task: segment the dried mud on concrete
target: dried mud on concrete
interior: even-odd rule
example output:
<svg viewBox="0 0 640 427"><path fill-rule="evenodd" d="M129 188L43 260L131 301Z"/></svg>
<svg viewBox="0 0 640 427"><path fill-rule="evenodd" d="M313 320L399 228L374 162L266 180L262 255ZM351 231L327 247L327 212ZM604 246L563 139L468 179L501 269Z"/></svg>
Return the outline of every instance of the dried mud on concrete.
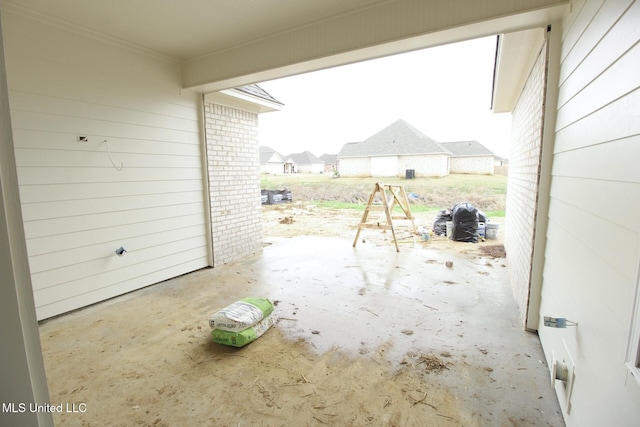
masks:
<svg viewBox="0 0 640 427"><path fill-rule="evenodd" d="M68 426L178 426L189 425L224 426L412 426L563 425L536 334L524 333L506 278L506 259L483 254L478 248L496 243L462 244L434 238L430 243L403 243L399 254L383 232L368 231L355 250L351 245L358 219L344 222L345 237L335 237L341 226L338 218L318 217L314 226L308 213L303 224L299 213L275 210L265 212L265 253L219 268L199 271L42 323L40 331L52 403L86 403L86 412L54 414L56 424ZM212 343L207 320L210 314L238 299L250 295L270 297L276 304L277 323L262 337L240 350ZM333 230L334 234L287 238L291 225ZM278 224L284 212L294 222Z"/></svg>

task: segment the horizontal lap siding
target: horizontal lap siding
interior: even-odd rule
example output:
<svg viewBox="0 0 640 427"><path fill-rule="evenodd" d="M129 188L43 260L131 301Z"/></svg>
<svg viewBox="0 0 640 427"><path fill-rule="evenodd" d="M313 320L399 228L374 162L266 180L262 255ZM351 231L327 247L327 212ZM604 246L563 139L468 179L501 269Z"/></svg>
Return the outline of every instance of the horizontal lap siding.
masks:
<svg viewBox="0 0 640 427"><path fill-rule="evenodd" d="M195 93L181 92L179 66L163 58L126 49L8 12L3 14L12 121L25 231L38 317L46 318L204 267L208 264L200 135L200 100ZM116 257L115 250L122 245L129 251L124 257ZM78 142L78 136L87 136L88 142Z"/></svg>
<svg viewBox="0 0 640 427"><path fill-rule="evenodd" d="M565 345L576 364L576 380L573 393L571 414L564 414L568 426L597 425L634 425L640 417L637 401L640 391L638 384L626 375L625 362L640 262L640 170L637 163L640 158L640 29L640 2L629 0L612 1L586 0L575 4L564 28L556 135L541 310L541 314L564 316L579 323L578 327L562 331L541 327L539 333L547 355L565 356Z"/></svg>

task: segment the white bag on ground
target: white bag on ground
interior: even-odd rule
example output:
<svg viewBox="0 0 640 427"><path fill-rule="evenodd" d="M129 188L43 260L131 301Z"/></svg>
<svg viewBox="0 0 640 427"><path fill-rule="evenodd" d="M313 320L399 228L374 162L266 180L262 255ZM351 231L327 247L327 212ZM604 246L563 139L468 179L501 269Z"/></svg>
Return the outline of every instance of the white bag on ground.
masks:
<svg viewBox="0 0 640 427"><path fill-rule="evenodd" d="M255 325L238 332L231 332L218 329L212 330L212 337L214 342L220 344L236 347L242 347L254 341L265 333L275 322L274 316L269 315Z"/></svg>
<svg viewBox="0 0 640 427"><path fill-rule="evenodd" d="M232 332L239 332L253 326L272 313L274 307L270 300L263 298L244 298L217 312L210 317L209 322L211 329L215 329Z"/></svg>

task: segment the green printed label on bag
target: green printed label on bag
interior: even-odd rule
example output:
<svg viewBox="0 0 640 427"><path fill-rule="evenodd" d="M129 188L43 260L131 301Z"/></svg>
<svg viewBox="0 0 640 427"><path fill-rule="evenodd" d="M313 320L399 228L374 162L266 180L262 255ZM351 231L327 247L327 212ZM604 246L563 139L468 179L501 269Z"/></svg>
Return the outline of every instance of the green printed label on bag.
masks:
<svg viewBox="0 0 640 427"><path fill-rule="evenodd" d="M272 316L268 316L253 326L245 329L239 332L233 332L215 329L212 332L213 341L216 343L236 347L242 347L255 340L266 332L275 322L275 318Z"/></svg>
<svg viewBox="0 0 640 427"><path fill-rule="evenodd" d="M254 298L248 297L234 303L224 308L210 317L209 322L211 329L217 329L232 332L238 332L243 330L256 324L266 317L271 314L274 308L270 300L263 298Z"/></svg>

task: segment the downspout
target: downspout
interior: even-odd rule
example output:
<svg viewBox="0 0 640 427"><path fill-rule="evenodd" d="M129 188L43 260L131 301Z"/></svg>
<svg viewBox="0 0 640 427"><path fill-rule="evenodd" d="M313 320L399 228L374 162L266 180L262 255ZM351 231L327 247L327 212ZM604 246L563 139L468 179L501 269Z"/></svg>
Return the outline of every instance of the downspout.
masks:
<svg viewBox="0 0 640 427"><path fill-rule="evenodd" d="M540 310L547 237L552 178L552 168L554 152L556 123L558 100L560 67L561 59L561 24L559 20L547 26L546 38L547 42L546 82L543 118L543 125L539 172L539 180L534 223L534 237L530 279L529 300L525 325L527 330L538 330L540 321Z"/></svg>

